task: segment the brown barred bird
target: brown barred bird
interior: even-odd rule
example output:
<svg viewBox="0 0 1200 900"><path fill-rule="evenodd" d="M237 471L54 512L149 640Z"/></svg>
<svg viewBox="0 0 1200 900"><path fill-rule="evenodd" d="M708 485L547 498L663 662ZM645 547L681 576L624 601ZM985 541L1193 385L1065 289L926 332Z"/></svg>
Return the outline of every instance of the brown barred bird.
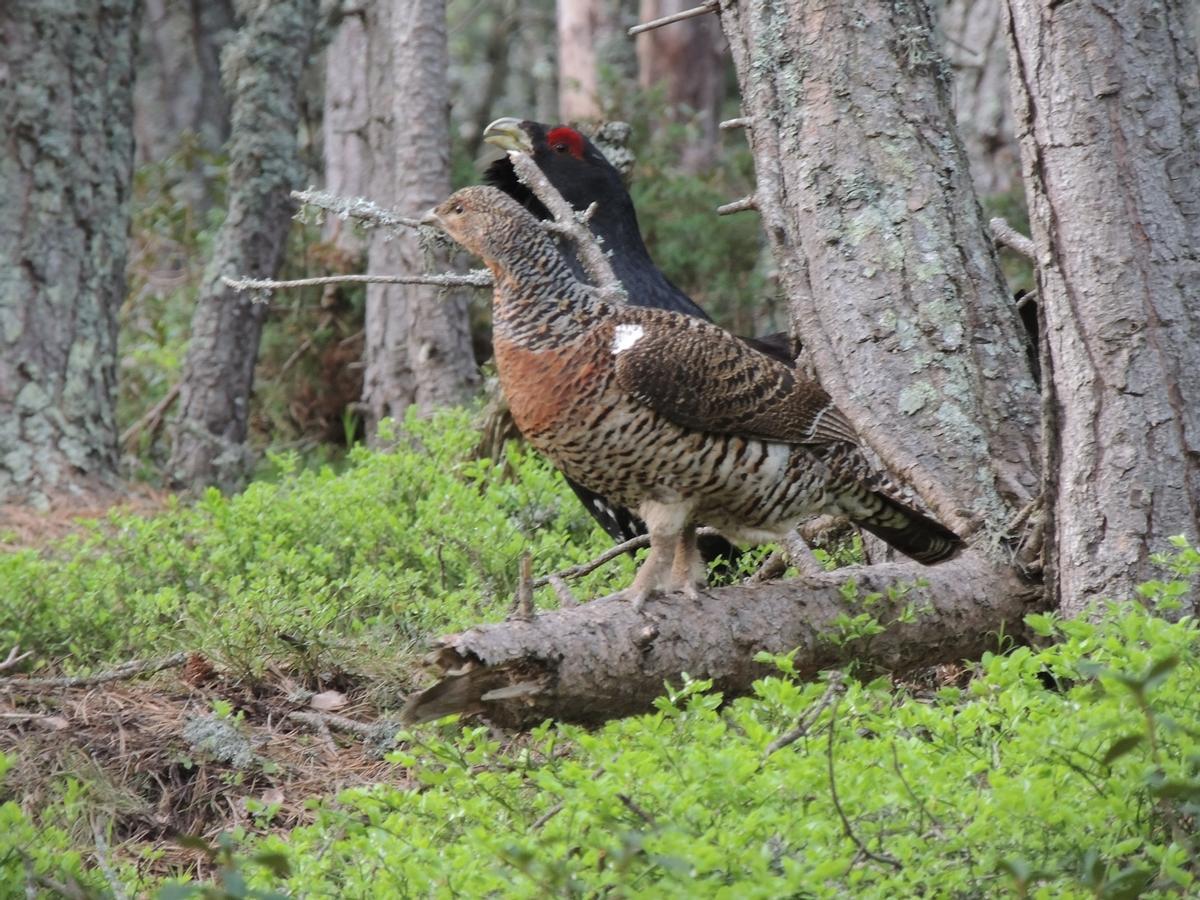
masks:
<svg viewBox="0 0 1200 900"><path fill-rule="evenodd" d="M516 201L492 187L471 187L456 192L428 216L460 244L482 258L494 275L493 339L497 368L516 423L525 438L571 479L639 513L651 536L650 552L624 596L639 608L651 592L677 589L693 595L704 582L704 567L696 546L696 523L711 525L732 540L759 543L780 538L800 520L823 514L843 515L912 558L930 565L954 556L963 544L954 533L880 490L883 484L860 452L854 430L819 385L802 379L787 365L755 351L724 330L700 319L667 311L607 303L574 276L552 239Z"/></svg>

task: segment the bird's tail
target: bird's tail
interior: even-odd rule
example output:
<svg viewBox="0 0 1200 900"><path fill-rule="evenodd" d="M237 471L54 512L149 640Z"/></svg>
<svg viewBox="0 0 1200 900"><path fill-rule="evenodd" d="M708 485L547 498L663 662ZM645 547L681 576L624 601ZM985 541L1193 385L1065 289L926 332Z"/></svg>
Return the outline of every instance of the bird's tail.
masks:
<svg viewBox="0 0 1200 900"><path fill-rule="evenodd" d="M923 564L932 565L955 557L965 547L962 539L940 523L897 500L877 491L870 491L864 506L874 508L868 514L851 516L855 524L875 535L900 552Z"/></svg>

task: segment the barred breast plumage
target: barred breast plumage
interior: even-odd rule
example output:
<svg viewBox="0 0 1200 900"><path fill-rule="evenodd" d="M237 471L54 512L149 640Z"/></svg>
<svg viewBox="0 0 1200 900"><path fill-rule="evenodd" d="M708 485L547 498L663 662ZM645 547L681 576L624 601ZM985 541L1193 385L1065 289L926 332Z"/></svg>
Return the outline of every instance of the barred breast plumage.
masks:
<svg viewBox="0 0 1200 900"><path fill-rule="evenodd" d="M704 576L694 540L697 523L708 524L734 540L756 542L778 538L802 519L826 513L842 514L920 562L936 563L957 553L962 541L949 530L893 497L859 450L854 430L818 384L800 379L790 367L755 352L713 324L667 311L604 303L574 277L536 220L505 195L491 188L468 188L455 194L435 211L437 221L458 241L483 258L496 277L493 326L497 367L515 422L528 441L571 478L602 495L638 511L651 533L651 551L626 595L639 605L650 592L664 588L694 591Z"/></svg>

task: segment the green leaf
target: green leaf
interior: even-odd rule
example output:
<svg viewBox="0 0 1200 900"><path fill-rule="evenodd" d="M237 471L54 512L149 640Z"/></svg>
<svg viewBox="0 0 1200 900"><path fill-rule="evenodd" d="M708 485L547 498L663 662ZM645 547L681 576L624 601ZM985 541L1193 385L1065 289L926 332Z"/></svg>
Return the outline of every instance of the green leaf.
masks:
<svg viewBox="0 0 1200 900"><path fill-rule="evenodd" d="M1107 766L1116 760L1132 751L1143 739L1143 734L1132 734L1119 738L1112 743L1102 759L1102 764Z"/></svg>

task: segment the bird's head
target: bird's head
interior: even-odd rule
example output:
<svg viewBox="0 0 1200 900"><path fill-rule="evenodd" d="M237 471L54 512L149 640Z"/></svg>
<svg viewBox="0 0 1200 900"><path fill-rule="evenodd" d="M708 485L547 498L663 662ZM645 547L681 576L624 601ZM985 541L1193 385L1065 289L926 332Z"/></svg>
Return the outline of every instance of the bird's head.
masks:
<svg viewBox="0 0 1200 900"><path fill-rule="evenodd" d="M507 117L495 120L484 130L484 141L508 151L516 150L528 153L548 179L572 207L581 211L597 200L601 209L628 201L628 195L619 172L590 140L576 129L565 125L552 125ZM485 180L516 199L539 218L550 218L544 207L517 178L507 154L491 164L485 174Z"/></svg>
<svg viewBox="0 0 1200 900"><path fill-rule="evenodd" d="M557 249L533 216L502 191L489 186L476 186L460 189L426 214L422 221L439 226L465 249L481 257L490 268L511 268L517 261L559 256Z"/></svg>

